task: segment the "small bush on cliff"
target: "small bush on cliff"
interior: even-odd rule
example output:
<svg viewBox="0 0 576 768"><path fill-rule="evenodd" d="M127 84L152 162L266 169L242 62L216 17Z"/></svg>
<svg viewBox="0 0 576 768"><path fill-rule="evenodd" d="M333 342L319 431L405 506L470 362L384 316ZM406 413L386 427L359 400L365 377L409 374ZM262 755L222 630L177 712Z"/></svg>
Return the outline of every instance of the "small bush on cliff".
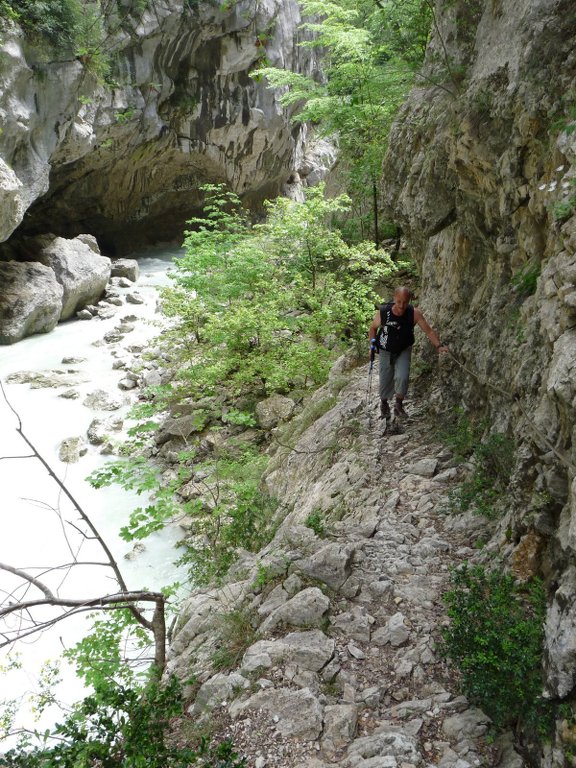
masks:
<svg viewBox="0 0 576 768"><path fill-rule="evenodd" d="M535 725L547 716L547 708L542 696L542 680L543 624L546 606L543 585L536 580L527 585L517 584L512 577L499 571L487 572L482 568L465 566L452 572L451 589L443 596L452 623L444 632L444 651L457 665L461 673L461 686L464 694L490 717L497 728L513 727L520 719L525 724Z"/></svg>
<svg viewBox="0 0 576 768"><path fill-rule="evenodd" d="M444 441L452 450L456 459L460 461L470 460L472 469L468 476L450 496L450 508L455 511L462 512L472 509L475 513L491 518L496 517L507 488L514 465L514 441L503 433L492 433L483 440L481 436L486 426L485 422L474 422L462 411L458 411L454 420L442 433Z"/></svg>

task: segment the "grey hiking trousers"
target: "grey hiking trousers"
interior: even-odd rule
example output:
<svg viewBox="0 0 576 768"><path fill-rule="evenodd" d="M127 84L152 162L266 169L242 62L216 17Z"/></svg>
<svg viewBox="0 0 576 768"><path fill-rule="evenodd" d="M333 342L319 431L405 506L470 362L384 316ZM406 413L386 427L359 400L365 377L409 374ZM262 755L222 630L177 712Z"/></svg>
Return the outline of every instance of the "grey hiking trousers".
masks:
<svg viewBox="0 0 576 768"><path fill-rule="evenodd" d="M391 399L395 394L405 396L408 389L409 378L412 347L409 347L400 353L391 353L384 350L380 350L379 355L379 372L380 394L380 399Z"/></svg>

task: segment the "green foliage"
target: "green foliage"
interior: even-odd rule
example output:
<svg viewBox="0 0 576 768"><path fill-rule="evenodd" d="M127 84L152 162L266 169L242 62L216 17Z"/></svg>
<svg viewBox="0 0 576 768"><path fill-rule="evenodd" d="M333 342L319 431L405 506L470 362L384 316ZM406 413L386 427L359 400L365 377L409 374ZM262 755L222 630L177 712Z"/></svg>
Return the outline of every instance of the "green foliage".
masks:
<svg viewBox="0 0 576 768"><path fill-rule="evenodd" d="M287 89L281 98L284 105L299 105L297 120L314 122L324 134L338 137L341 166L347 169L347 187L354 201L354 218L356 226L343 222L349 234L356 230L363 238L367 220L371 215L374 240L378 242L381 236L377 222L380 172L392 122L412 83L423 60L432 18L430 4L424 0L404 0L392 3L374 3L367 0L345 0L337 3L330 0L305 0L301 4L305 14L314 20L302 24L307 35L301 46L321 49L323 70L326 76L322 81L298 73L272 68L260 68L259 74L266 77L273 87L283 87Z"/></svg>
<svg viewBox="0 0 576 768"><path fill-rule="evenodd" d="M472 454L473 468L471 476L463 482L453 495L452 499L457 509L464 511L471 509L477 514L490 518L496 518L502 508L506 490L514 464L514 442L505 435L500 433L495 433L488 436L486 440L476 445Z"/></svg>
<svg viewBox="0 0 576 768"><path fill-rule="evenodd" d="M576 195L573 195L566 199L555 203L553 207L553 216L556 221L563 222L570 218L576 210Z"/></svg>
<svg viewBox="0 0 576 768"><path fill-rule="evenodd" d="M2 764L8 768L186 768L193 765L209 768L243 768L245 761L240 759L229 741L214 746L203 740L196 748L172 745L170 738L171 720L184 715L180 684L176 678L172 677L163 685L153 681L140 688L132 687L113 681L100 681L92 694L76 705L64 721L56 726L53 733L43 734L44 742L39 747L24 743L18 749L10 750L3 758ZM55 746L48 743L50 739L57 740Z"/></svg>
<svg viewBox="0 0 576 768"><path fill-rule="evenodd" d="M530 262L512 276L511 283L515 292L522 297L533 295L536 291L538 279L541 273L541 262Z"/></svg>
<svg viewBox="0 0 576 768"><path fill-rule="evenodd" d="M224 415L222 419L224 423L228 423L240 426L253 427L257 425L257 421L254 414L232 408Z"/></svg>
<svg viewBox="0 0 576 768"><path fill-rule="evenodd" d="M274 536L276 528L274 517L277 502L259 487L261 478L267 463L266 457L257 454L254 448L244 447L230 448L228 453L205 462L196 468L205 478L201 481L202 499L195 502L195 508L188 507L191 534L179 545L185 550L178 562L188 566L191 580L197 584L207 584L214 580L221 580L238 556L239 550L257 551Z"/></svg>
<svg viewBox="0 0 576 768"><path fill-rule="evenodd" d="M370 285L393 270L390 260L365 243L352 248L327 223L332 215L347 208L347 198L325 199L322 187L308 189L305 203L298 203L282 198L268 204L266 223L250 226L236 196L219 186L206 186L206 218L190 221L198 228L186 234L186 254L178 263L175 288L164 292L164 312L179 321L165 336L168 344L179 345L178 383L187 396L198 397L214 394L224 385L231 396L259 396L322 384L337 353L350 340L364 341L366 323L372 312L376 296Z"/></svg>
<svg viewBox="0 0 576 768"><path fill-rule="evenodd" d="M304 525L314 531L315 534L320 538L324 538L326 535L326 529L325 524L324 517L319 510L315 510L309 514L305 520Z"/></svg>
<svg viewBox="0 0 576 768"><path fill-rule="evenodd" d="M444 596L451 624L444 632L445 653L460 668L462 690L471 702L481 707L498 729L513 726L520 720L529 725L547 728L550 718L549 710L542 698L542 677L541 673L543 630L546 606L543 585L536 580L527 585L517 585L512 577L498 571L487 573L482 567L465 567L452 572L451 589Z"/></svg>
<svg viewBox="0 0 576 768"><path fill-rule="evenodd" d="M450 509L461 512L471 509L476 513L494 519L502 507L502 503L514 464L514 444L512 439L501 433L492 433L482 440L482 434L486 428L486 422L473 422L462 409L456 411L454 420L442 430L441 437L448 447L453 451L455 459L459 461L469 460L472 465L471 473L457 489L450 494Z"/></svg>
<svg viewBox="0 0 576 768"><path fill-rule="evenodd" d="M453 452L455 459L460 463L471 456L480 441L482 433L487 425L483 422L474 422L461 407L455 410L453 415L440 432L440 437L447 446Z"/></svg>
<svg viewBox="0 0 576 768"><path fill-rule="evenodd" d="M212 664L219 671L229 671L237 667L246 651L257 639L256 631L252 623L253 616L247 609L238 609L219 616L219 637L218 648L212 656Z"/></svg>
<svg viewBox="0 0 576 768"><path fill-rule="evenodd" d="M21 25L27 35L35 39L44 39L59 50L69 51L73 48L76 37L76 30L81 16L82 8L79 0L1 0L0 5L0 18L8 19Z"/></svg>

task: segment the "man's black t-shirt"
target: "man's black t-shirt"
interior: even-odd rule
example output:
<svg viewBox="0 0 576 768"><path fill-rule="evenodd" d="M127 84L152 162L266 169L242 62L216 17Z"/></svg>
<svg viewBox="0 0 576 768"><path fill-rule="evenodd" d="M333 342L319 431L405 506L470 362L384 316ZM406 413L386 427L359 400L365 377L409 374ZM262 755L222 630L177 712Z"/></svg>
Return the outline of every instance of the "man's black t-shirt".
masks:
<svg viewBox="0 0 576 768"><path fill-rule="evenodd" d="M414 306L408 305L403 315L399 316L392 313L393 301L380 306L381 330L379 337L379 345L380 349L396 354L413 345L415 340L414 333Z"/></svg>

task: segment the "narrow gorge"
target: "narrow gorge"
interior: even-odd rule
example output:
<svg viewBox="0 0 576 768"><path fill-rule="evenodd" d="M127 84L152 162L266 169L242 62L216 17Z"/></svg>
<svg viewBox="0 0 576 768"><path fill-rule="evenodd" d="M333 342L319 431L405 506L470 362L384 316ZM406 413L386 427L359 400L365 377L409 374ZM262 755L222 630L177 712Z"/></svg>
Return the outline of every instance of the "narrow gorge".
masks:
<svg viewBox="0 0 576 768"><path fill-rule="evenodd" d="M104 79L86 53L58 61L2 4L0 85L0 344L10 344L82 317L93 326L126 309L115 285L125 257L144 247L186 241L162 306L161 340L125 359L126 319L103 344L121 362L135 408L124 448L109 442L119 468L99 480L136 485L134 455L159 477L156 506L133 523L131 547L141 528L178 530L185 540L180 561L194 574L171 619L164 683L176 680L184 705L167 719L166 749L232 744L233 755L178 758L165 751L150 768L191 765L230 768L568 768L576 763L576 9L570 0L466 0L343 4L243 0L222 3L155 0L149 3L111 3L102 26L109 67ZM449 351L439 356L417 329L406 425L379 420L377 369L369 367L367 335L374 287L385 302L399 282L406 283ZM375 66L392 69L388 89L405 87L401 105L383 119L388 133L377 157L375 185L355 179L362 140L375 128L348 121L345 110L368 97L354 90L359 63L344 85L334 76L340 45L360 45L368 33L379 42ZM293 121L304 100L286 98L303 80L272 88L257 69L272 66L304 78L310 93L333 99L316 120ZM412 67L404 10L415 26L426 20L425 55ZM349 236L354 215L363 234L374 228L377 249ZM334 48L310 45L323 26L338 38ZM406 54L402 64L382 31L386 22ZM340 136L323 135L326 112L342 122ZM110 766L141 767L128 753ZM345 26L358 17L358 39ZM368 100L370 120L382 105ZM56 766L43 754L38 768ZM352 204L337 198L350 190Z"/></svg>

